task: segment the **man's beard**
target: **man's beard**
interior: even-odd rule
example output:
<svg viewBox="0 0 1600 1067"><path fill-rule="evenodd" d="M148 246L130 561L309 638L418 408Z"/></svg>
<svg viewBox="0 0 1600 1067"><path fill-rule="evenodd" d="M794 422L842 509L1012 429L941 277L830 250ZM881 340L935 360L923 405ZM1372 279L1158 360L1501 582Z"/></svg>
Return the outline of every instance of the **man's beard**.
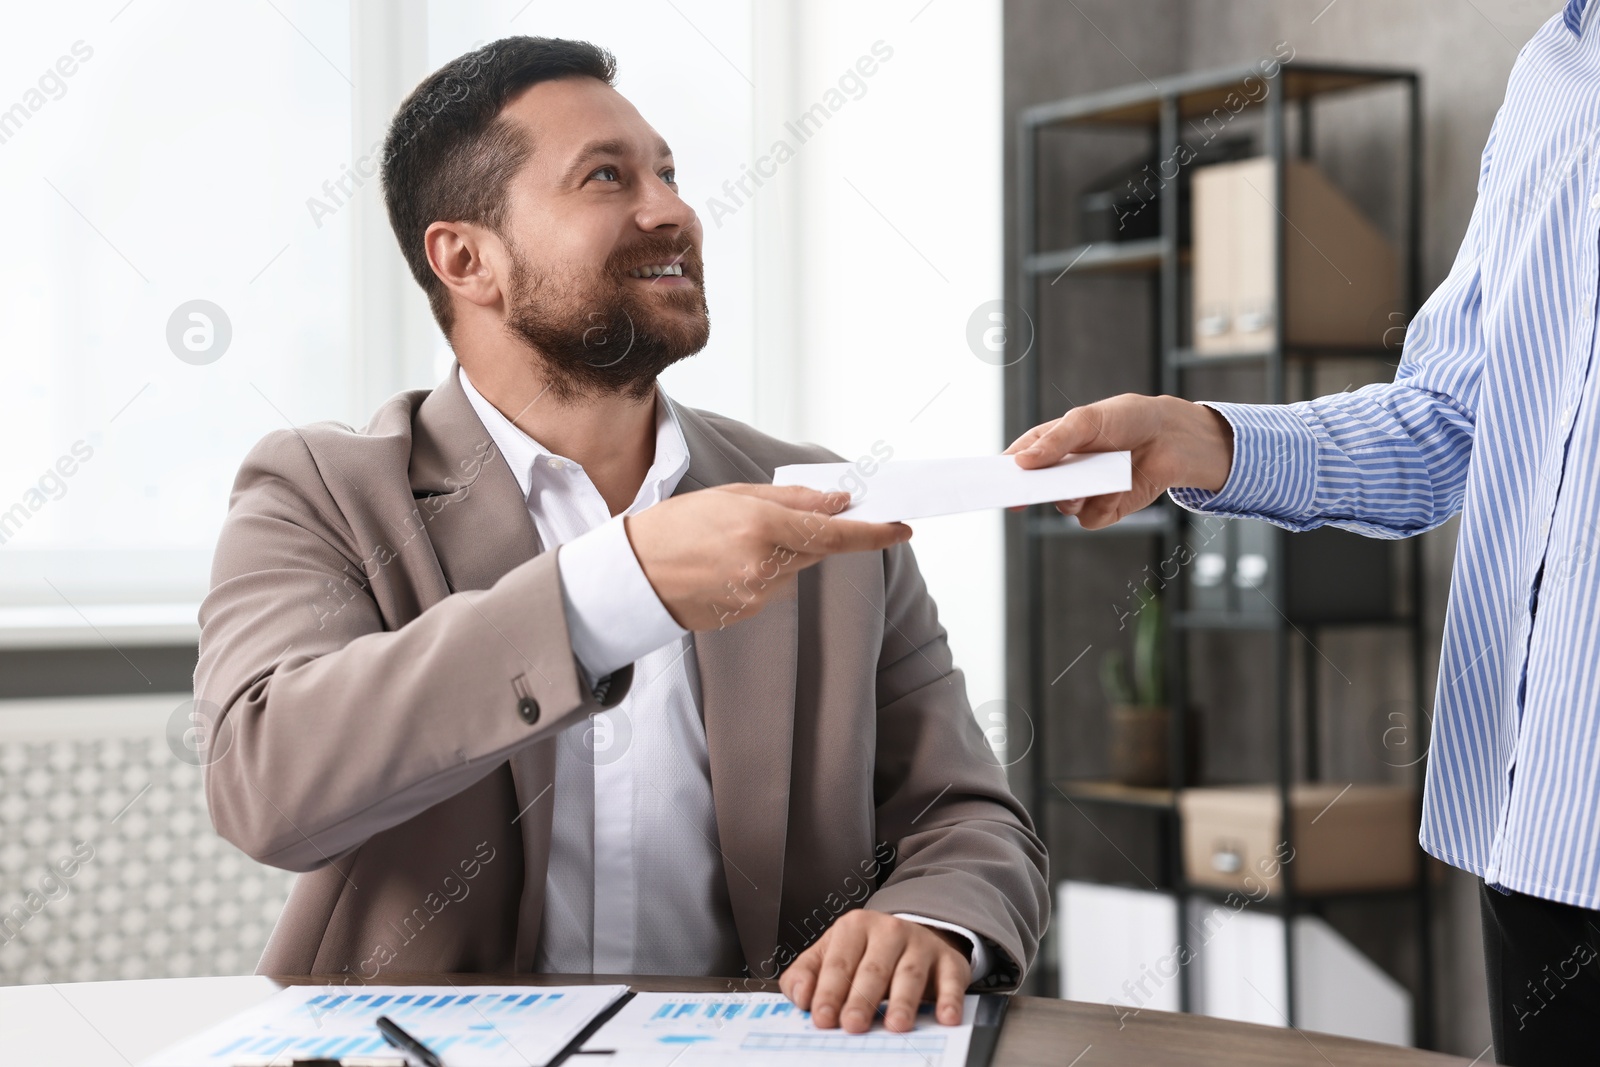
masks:
<svg viewBox="0 0 1600 1067"><path fill-rule="evenodd" d="M685 240L651 236L612 255L593 279L535 275L517 248L511 246L512 271L508 286L512 305L505 327L541 357L553 399L564 403L617 393L636 400L649 396L661 371L704 347L709 337L709 317L703 287L703 264L697 251ZM655 292L643 291L652 283L632 281L627 272L645 263L680 263L684 278L694 281L694 287L662 286Z"/></svg>

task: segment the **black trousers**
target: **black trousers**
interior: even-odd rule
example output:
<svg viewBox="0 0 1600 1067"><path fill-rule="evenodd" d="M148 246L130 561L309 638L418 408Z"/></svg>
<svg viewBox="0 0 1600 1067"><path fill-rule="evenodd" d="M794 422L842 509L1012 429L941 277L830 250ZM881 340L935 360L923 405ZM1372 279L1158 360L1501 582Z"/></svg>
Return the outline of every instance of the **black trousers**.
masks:
<svg viewBox="0 0 1600 1067"><path fill-rule="evenodd" d="M1480 888L1483 933L1492 1033L1497 1063L1519 1067L1543 1067L1547 1065L1600 1063L1600 911L1580 908L1518 893L1504 894L1484 884Z"/></svg>

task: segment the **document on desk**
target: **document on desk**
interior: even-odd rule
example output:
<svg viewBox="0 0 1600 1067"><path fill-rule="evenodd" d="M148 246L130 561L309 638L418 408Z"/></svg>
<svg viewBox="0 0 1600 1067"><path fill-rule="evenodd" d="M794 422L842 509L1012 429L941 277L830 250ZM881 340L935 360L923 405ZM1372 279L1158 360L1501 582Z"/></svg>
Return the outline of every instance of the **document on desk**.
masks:
<svg viewBox="0 0 1600 1067"><path fill-rule="evenodd" d="M374 1024L378 1016L388 1016L453 1067L545 1067L592 1021L628 991L625 985L549 987L511 986L316 986L290 986L262 1003L145 1060L139 1067L230 1067L245 1063L289 1063L295 1058L398 1057Z"/></svg>
<svg viewBox="0 0 1600 1067"><path fill-rule="evenodd" d="M852 493L852 503L840 517L868 522L888 522L1080 498L1125 491L1131 489L1131 454L1124 451L1076 454L1051 467L1024 471L1010 455L942 459L870 461L787 465L775 469L774 485L799 485L824 491L844 490Z"/></svg>
<svg viewBox="0 0 1600 1067"><path fill-rule="evenodd" d="M851 1034L839 1029L823 1030L813 1026L808 1012L802 1012L781 994L749 993L638 993L583 1044L581 1054L570 1061L593 1067L789 1067L820 1065L855 1067L964 1067L981 997L966 995L962 1025L942 1026L933 1020L931 1005L924 1005L911 1032L896 1033L883 1029L880 1018L867 1033Z"/></svg>

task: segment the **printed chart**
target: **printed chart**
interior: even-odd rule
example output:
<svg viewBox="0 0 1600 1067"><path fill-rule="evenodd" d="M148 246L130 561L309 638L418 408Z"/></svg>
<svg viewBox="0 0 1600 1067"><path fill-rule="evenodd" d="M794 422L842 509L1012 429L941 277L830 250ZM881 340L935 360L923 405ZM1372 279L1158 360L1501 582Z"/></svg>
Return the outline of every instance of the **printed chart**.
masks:
<svg viewBox="0 0 1600 1067"><path fill-rule="evenodd" d="M626 992L625 985L580 987L444 986L289 987L267 1001L146 1060L140 1067L224 1067L241 1061L270 1056L287 1063L296 1058L395 1055L374 1024L379 1015L387 1016L438 1054L451 1067L541 1067L554 1059L589 1022Z"/></svg>
<svg viewBox="0 0 1600 1067"><path fill-rule="evenodd" d="M979 997L967 996L962 1025L943 1027L935 1022L929 1005L919 1016L913 1031L892 1034L879 1023L863 1035L815 1028L808 1016L779 994L718 994L638 993L584 1044L584 1054L611 1052L603 1061L607 1067L685 1067L738 1064L742 1067L797 1067L819 1063L852 1067L962 1067L966 1061Z"/></svg>

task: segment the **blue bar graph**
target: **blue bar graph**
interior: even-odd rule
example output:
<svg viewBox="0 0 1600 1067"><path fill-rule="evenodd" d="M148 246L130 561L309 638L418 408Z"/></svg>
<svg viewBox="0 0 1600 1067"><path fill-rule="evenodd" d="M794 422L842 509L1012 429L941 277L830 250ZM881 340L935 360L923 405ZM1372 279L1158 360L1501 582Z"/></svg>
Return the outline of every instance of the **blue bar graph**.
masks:
<svg viewBox="0 0 1600 1067"><path fill-rule="evenodd" d="M223 1025L195 1037L183 1060L225 1067L244 1057L341 1059L352 1056L393 1054L374 1022L381 1014L390 1016L436 1052L454 1049L454 1062L501 1065L522 1064L554 1041L553 1055L588 1018L623 991L616 987L558 991L514 989L503 985L461 988L425 987L406 992L391 986L362 986L352 982L343 987L288 990L279 995L290 999L280 1010L247 1012L231 1030ZM707 1011L695 1021L714 1019L720 1024L727 1007L696 1002L681 1005L689 1012Z"/></svg>
<svg viewBox="0 0 1600 1067"><path fill-rule="evenodd" d="M764 1016L779 1017L792 1015L796 1012L792 1003L757 1003L753 1005L740 1001L711 1000L707 1001L675 1002L669 1001L659 1006L650 1017L651 1021L659 1019L672 1019L702 1016L707 1019L731 1020L736 1018L749 1008L751 1018L760 1018Z"/></svg>

